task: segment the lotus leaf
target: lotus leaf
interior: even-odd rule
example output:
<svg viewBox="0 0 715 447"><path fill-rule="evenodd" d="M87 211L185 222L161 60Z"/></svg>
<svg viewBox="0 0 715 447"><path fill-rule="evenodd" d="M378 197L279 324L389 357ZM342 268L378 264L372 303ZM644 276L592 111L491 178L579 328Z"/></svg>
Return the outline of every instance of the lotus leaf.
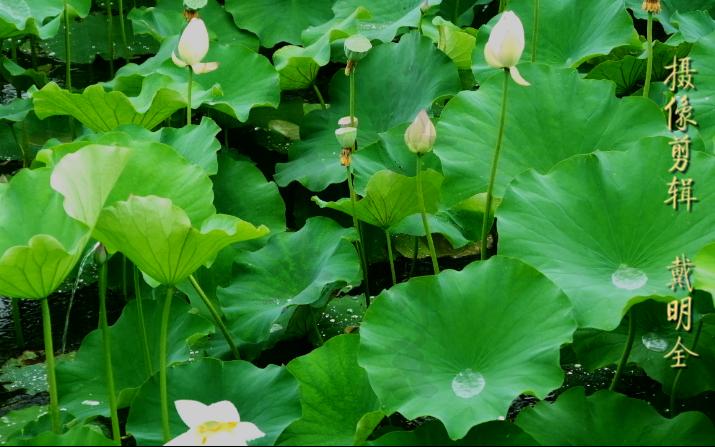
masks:
<svg viewBox="0 0 715 447"><path fill-rule="evenodd" d="M494 421L481 424L471 429L465 437L457 441L451 441L443 425L436 421L425 424L412 431L394 431L387 434L370 443L370 445L381 446L436 446L453 445L476 446L517 446L538 445L535 440L525 433L517 426L508 422Z"/></svg>

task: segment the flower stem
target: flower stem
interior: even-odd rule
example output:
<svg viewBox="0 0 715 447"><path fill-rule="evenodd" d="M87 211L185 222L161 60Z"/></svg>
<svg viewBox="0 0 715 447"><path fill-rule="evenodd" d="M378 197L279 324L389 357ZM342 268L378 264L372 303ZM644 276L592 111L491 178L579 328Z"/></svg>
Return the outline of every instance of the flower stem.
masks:
<svg viewBox="0 0 715 447"><path fill-rule="evenodd" d="M321 105L323 111L327 110L327 107L323 96L318 87L314 82L312 86Z"/></svg>
<svg viewBox="0 0 715 447"><path fill-rule="evenodd" d="M350 73L349 80L350 97L349 98L349 114L351 118L351 124L354 128L355 126L356 107L356 87L355 76L356 66L354 65Z"/></svg>
<svg viewBox="0 0 715 447"><path fill-rule="evenodd" d="M162 430L164 443L168 442L171 438L169 418L168 385L167 387L168 347L168 330L171 306L174 290L174 286L168 286L166 296L163 308L160 333L159 372Z"/></svg>
<svg viewBox="0 0 715 447"><path fill-rule="evenodd" d="M494 218L492 211L491 212L493 197L493 190L497 172L497 168L504 134L507 104L507 94L509 82L509 73L507 68L503 69L504 75L503 91L501 108L500 121L496 144L492 164L486 199L485 213L483 221L480 248L480 254L481 260L487 259L487 238L493 222Z"/></svg>
<svg viewBox="0 0 715 447"><path fill-rule="evenodd" d="M128 296L127 273L127 260L125 255L121 253L122 267L121 265L122 287L122 293L124 301L127 302L128 300Z"/></svg>
<svg viewBox="0 0 715 447"><path fill-rule="evenodd" d="M648 46L647 51L647 58L646 77L643 90L643 96L648 98L649 96L653 67L653 13L648 11L647 26L647 42Z"/></svg>
<svg viewBox="0 0 715 447"><path fill-rule="evenodd" d="M123 0L118 0L118 9L120 24L120 31L123 45L125 48L128 46L126 32L125 30L124 15Z"/></svg>
<svg viewBox="0 0 715 447"><path fill-rule="evenodd" d="M500 0L499 11L499 13L505 11L508 6L508 0Z"/></svg>
<svg viewBox="0 0 715 447"><path fill-rule="evenodd" d="M240 359L240 355L237 347L228 329L225 325L220 315L214 305L205 293L198 282L193 275L189 275L189 280L196 291L208 309L217 327L219 328L227 342L235 359Z"/></svg>
<svg viewBox="0 0 715 447"><path fill-rule="evenodd" d="M143 304L140 287L139 278L139 271L137 267L133 265L133 278L135 297L140 328L140 335L143 347L145 363L148 376L151 376L153 372L153 368L147 335L145 319L143 309Z"/></svg>
<svg viewBox="0 0 715 447"><path fill-rule="evenodd" d="M364 240L359 222L356 215L356 205L357 201L356 194L354 189L352 173L349 165L347 168L347 177L352 207L352 214L353 224L358 234L358 238L359 252L361 263L365 293L365 297L366 305L369 306L370 304L369 278L368 271L368 265L364 243Z"/></svg>
<svg viewBox="0 0 715 447"><path fill-rule="evenodd" d="M671 388L670 397L670 403L669 405L671 417L675 416L675 404L679 382L685 367L679 368L678 369ZM701 319L698 325L692 345L690 349L694 352L697 346L700 337L703 324L703 320ZM688 353L685 359L686 360L690 358L690 354Z"/></svg>
<svg viewBox="0 0 715 447"><path fill-rule="evenodd" d="M22 328L22 321L20 309L19 304L19 300L10 298L11 302L13 320L17 346L22 349L25 345L23 333Z"/></svg>
<svg viewBox="0 0 715 447"><path fill-rule="evenodd" d="M534 0L534 27L532 37L532 46L531 61L533 64L536 60L537 44L539 25L539 0Z"/></svg>
<svg viewBox="0 0 715 447"><path fill-rule="evenodd" d="M112 430L112 436L115 442L120 442L121 440L119 421L117 411L117 404L111 353L111 342L109 330L106 306L107 274L107 263L105 262L100 266L99 285L99 312L100 326L102 333L103 346L105 363L105 370L111 422Z"/></svg>
<svg viewBox="0 0 715 447"><path fill-rule="evenodd" d="M388 256L390 267L391 277L393 286L397 284L396 275L392 246L391 237L389 232L386 228L384 231L386 239Z"/></svg>
<svg viewBox="0 0 715 447"><path fill-rule="evenodd" d="M422 164L421 155L417 154L416 179L417 186L416 184L418 202L421 212L422 220L430 252L434 274L436 275L440 273L436 252L430 229L425 206L422 185Z"/></svg>
<svg viewBox="0 0 715 447"><path fill-rule="evenodd" d="M70 24L69 16L68 12L69 8L68 5L68 0L64 0L64 11L63 15L64 23L64 36L66 64L65 79L65 85L67 89L70 93L72 89L71 68L71 47Z"/></svg>
<svg viewBox="0 0 715 447"><path fill-rule="evenodd" d="M114 79L114 53L113 30L113 15L110 0L106 0L107 14L108 26L107 24L108 42L109 59L110 71L110 77Z"/></svg>
<svg viewBox="0 0 715 447"><path fill-rule="evenodd" d="M192 103L192 92L193 74L193 70L190 66L188 67L189 73L188 79L187 94L187 98L188 100L186 112L186 125L191 125Z"/></svg>
<svg viewBox="0 0 715 447"><path fill-rule="evenodd" d="M55 434L61 434L61 425L58 398L57 384L55 372L55 363L51 324L51 318L47 297L40 300L42 315L44 343L46 360L47 377L50 397L50 402L49 406L52 424L52 429Z"/></svg>
<svg viewBox="0 0 715 447"><path fill-rule="evenodd" d="M627 363L633 344L635 336L635 313L632 307L628 314L629 322L627 340L622 355L620 359L614 376L609 388L610 391L614 391L617 384Z"/></svg>

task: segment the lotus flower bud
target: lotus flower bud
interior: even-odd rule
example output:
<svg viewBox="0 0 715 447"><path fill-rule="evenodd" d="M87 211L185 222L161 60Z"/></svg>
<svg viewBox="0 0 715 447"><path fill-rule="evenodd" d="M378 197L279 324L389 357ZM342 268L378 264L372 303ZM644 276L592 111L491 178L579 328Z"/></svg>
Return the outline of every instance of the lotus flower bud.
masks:
<svg viewBox="0 0 715 447"><path fill-rule="evenodd" d="M338 120L338 123L339 127L353 127L357 128L358 126L358 122L359 122L357 117L345 116Z"/></svg>
<svg viewBox="0 0 715 447"><path fill-rule="evenodd" d="M661 1L659 0L644 0L642 7L643 10L650 13L657 14L661 12Z"/></svg>
<svg viewBox="0 0 715 447"><path fill-rule="evenodd" d="M359 34L348 37L345 41L344 46L345 55L349 61L357 62L366 56L368 52L372 47L370 40Z"/></svg>
<svg viewBox="0 0 715 447"><path fill-rule="evenodd" d="M485 46L484 52L485 60L491 67L498 68L508 68L512 77L518 84L526 86L530 85L520 74L516 67L521 57L525 46L524 29L522 23L516 14L511 11L508 11L503 13L499 20L492 30Z"/></svg>
<svg viewBox="0 0 715 447"><path fill-rule="evenodd" d="M354 127L343 127L336 129L335 134L336 138L340 144L341 148L352 148L355 144L357 133L357 129Z"/></svg>
<svg viewBox="0 0 715 447"><path fill-rule="evenodd" d="M108 254L106 249L104 245L98 242L94 251L94 260L95 264L99 265L103 265L107 261L108 257Z"/></svg>
<svg viewBox="0 0 715 447"><path fill-rule="evenodd" d="M172 59L175 64L180 67L191 66L194 71L199 74L209 72L218 68L218 63L214 62L201 63L201 62L208 52L209 46L209 38L207 29L202 19L194 17L189 22L182 33L179 42L177 50L172 53Z"/></svg>
<svg viewBox="0 0 715 447"><path fill-rule="evenodd" d="M412 152L420 155L424 154L432 150L436 137L436 130L425 110L423 109L418 114L413 122L406 130L404 136L405 143Z"/></svg>

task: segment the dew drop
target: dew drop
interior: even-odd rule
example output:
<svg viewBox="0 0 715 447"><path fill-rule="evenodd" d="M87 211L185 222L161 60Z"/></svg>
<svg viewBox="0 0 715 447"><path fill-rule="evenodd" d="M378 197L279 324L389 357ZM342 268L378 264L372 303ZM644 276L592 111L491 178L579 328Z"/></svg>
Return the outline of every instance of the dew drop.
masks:
<svg viewBox="0 0 715 447"><path fill-rule="evenodd" d="M84 401L80 403L83 405L93 406L97 406L101 403L99 401L93 400L84 400Z"/></svg>
<svg viewBox="0 0 715 447"><path fill-rule="evenodd" d="M475 372L471 369L467 368L456 375L452 381L451 385L453 391L456 396L464 399L468 399L476 396L481 393L485 386L485 380L481 373Z"/></svg>
<svg viewBox="0 0 715 447"><path fill-rule="evenodd" d="M611 276L612 282L614 286L621 289L630 290L640 289L647 283L648 279L647 275L640 270L635 268L629 267L622 263L615 272Z"/></svg>
<svg viewBox="0 0 715 447"><path fill-rule="evenodd" d="M283 329L283 326L279 324L273 324L270 328L269 333L272 333L277 332Z"/></svg>
<svg viewBox="0 0 715 447"><path fill-rule="evenodd" d="M642 336L642 342L644 346L648 349L652 351L659 352L664 352L668 346L668 342L657 334L653 332L649 332Z"/></svg>

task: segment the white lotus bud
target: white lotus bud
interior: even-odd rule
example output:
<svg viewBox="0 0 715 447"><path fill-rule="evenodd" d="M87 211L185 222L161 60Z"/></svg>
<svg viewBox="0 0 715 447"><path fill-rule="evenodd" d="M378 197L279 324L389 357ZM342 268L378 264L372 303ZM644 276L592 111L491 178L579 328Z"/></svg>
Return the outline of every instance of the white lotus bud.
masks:
<svg viewBox="0 0 715 447"><path fill-rule="evenodd" d="M189 22L182 33L179 41L177 50L171 53L172 61L179 67L191 66L195 73L199 74L209 72L218 68L218 62L201 62L208 52L209 46L209 38L207 29L202 19L194 17Z"/></svg>
<svg viewBox="0 0 715 447"><path fill-rule="evenodd" d="M516 67L521 57L525 46L524 29L522 23L516 14L511 11L508 11L503 13L496 25L492 29L484 50L485 61L491 66L495 68L508 68L512 77L518 84L527 86L530 85L520 74Z"/></svg>
<svg viewBox="0 0 715 447"><path fill-rule="evenodd" d="M343 148L352 148L355 144L357 133L357 129L354 127L342 127L335 130L335 135L342 149Z"/></svg>
<svg viewBox="0 0 715 447"><path fill-rule="evenodd" d="M431 151L436 139L436 130L425 110L423 109L418 114L413 122L406 130L404 136L405 143L412 152L420 155Z"/></svg>

